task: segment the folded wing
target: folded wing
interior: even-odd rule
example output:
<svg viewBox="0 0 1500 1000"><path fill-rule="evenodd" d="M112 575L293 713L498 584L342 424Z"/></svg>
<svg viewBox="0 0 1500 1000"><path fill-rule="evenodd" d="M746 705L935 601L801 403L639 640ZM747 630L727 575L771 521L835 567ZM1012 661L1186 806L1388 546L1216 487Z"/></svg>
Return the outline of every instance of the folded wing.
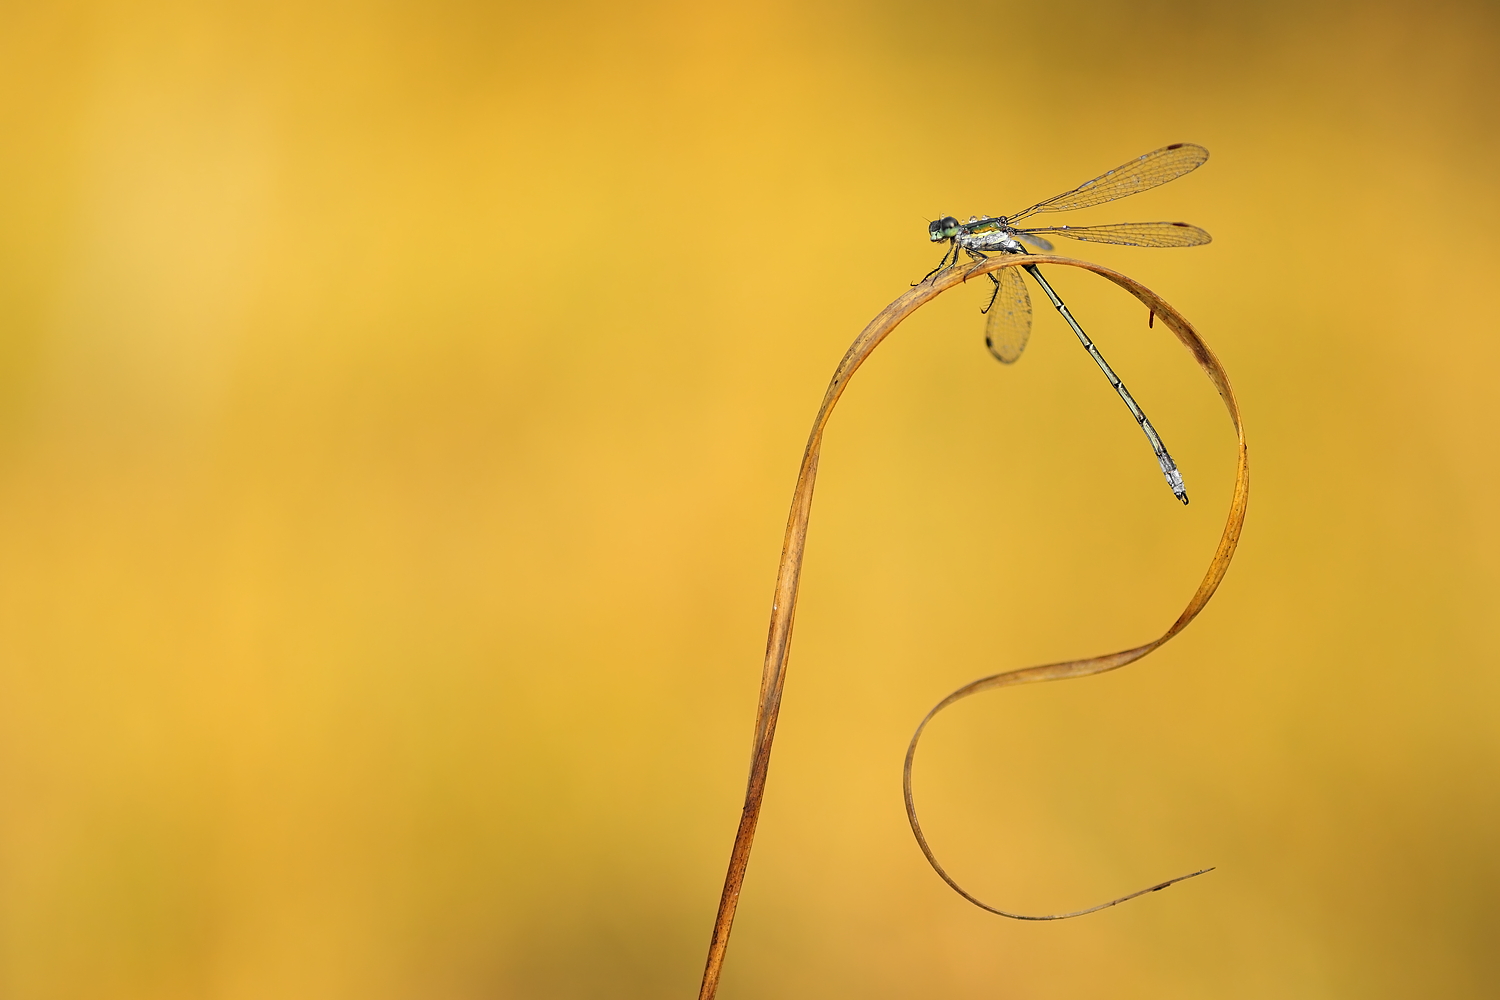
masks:
<svg viewBox="0 0 1500 1000"><path fill-rule="evenodd" d="M1021 356L1029 339L1032 325L1032 310L1029 296L1020 267L1006 267L998 271L999 290L987 314L985 332L986 344L993 356L1003 363L1012 364Z"/></svg>

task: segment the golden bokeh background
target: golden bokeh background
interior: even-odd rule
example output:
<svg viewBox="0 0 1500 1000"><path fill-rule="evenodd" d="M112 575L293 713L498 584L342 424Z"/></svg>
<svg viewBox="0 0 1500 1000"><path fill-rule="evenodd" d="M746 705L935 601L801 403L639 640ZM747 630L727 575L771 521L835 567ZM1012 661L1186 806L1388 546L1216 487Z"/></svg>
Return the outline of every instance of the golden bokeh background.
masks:
<svg viewBox="0 0 1500 1000"><path fill-rule="evenodd" d="M904 325L853 382L826 442L780 744L721 996L749 998L1479 998L1500 994L1500 595L1496 418L1500 13L1491 2L783 4L80 2L9 4L1 51L0 262L0 996L22 1000L689 997L695 991L743 785L771 589L795 467L826 378L863 323L936 262L926 218L1013 211L1169 141L1203 142L1210 163L1167 188L1059 222L1188 219L1216 237L1197 251L1061 248L1127 270L1186 312L1225 361L1245 410L1253 468L1249 521L1237 561L1205 616L1160 652L1116 675L975 698L938 720L918 762L917 791L934 845L960 879L997 904L1042 911L1082 906L1208 864L1214 874L1076 922L1020 925L970 908L926 868L901 815L899 764L912 726L949 689L986 672L1125 648L1160 633L1194 589L1223 523L1234 467L1230 423L1190 357L1130 299L1082 271L1053 277L1180 459L1194 503L1175 503L1131 419L1050 309L1014 369L984 354L977 288L945 296Z"/></svg>

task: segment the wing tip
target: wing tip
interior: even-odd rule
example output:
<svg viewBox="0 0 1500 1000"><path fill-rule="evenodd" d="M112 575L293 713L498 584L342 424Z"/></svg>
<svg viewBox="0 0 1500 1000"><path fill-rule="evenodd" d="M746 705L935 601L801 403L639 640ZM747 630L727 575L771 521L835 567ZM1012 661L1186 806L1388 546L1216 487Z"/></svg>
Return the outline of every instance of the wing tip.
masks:
<svg viewBox="0 0 1500 1000"><path fill-rule="evenodd" d="M1200 144L1189 142L1179 142L1170 144L1162 148L1160 152L1164 153L1181 149L1188 149L1202 155L1200 162L1205 161L1209 158L1209 150Z"/></svg>

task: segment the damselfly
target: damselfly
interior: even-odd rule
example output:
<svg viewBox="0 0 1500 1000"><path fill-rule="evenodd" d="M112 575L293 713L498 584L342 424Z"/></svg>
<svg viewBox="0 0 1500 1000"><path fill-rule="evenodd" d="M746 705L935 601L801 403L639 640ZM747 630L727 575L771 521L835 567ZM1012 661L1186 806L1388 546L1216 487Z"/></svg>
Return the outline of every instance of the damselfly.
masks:
<svg viewBox="0 0 1500 1000"><path fill-rule="evenodd" d="M984 260L990 252L1025 254L1024 242L1045 253L1054 250L1046 235L1058 235L1082 241L1145 247L1186 247L1210 243L1208 232L1182 222L1147 222L1071 227L1018 228L1015 224L1032 215L1092 207L1150 189L1189 173L1207 160L1209 151L1195 144L1178 143L1147 153L1084 184L1010 216L974 216L962 223L950 215L929 224L930 241L951 243L938 266L922 280L951 265L958 265L960 251L974 260ZM988 276L995 285L989 303L982 312L987 314L985 336L987 349L1002 363L1014 363L1023 352L1031 333L1032 313L1029 295L1018 268L1005 268ZM1113 386L1146 435L1172 492L1186 505L1188 498L1181 474L1150 421L1035 264L1021 265L1035 280Z"/></svg>

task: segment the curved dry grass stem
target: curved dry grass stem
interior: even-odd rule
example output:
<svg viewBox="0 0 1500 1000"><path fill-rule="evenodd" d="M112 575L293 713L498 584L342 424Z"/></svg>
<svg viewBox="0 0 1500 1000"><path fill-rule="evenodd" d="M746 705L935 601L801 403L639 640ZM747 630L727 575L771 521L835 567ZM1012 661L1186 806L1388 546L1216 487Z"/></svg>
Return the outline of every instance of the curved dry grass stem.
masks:
<svg viewBox="0 0 1500 1000"><path fill-rule="evenodd" d="M960 688L941 701L923 719L909 747L904 768L905 801L912 828L927 859L946 882L973 903L993 912L1021 919L1057 919L1101 909L1197 875L1192 873L1077 913L1029 918L990 907L961 888L936 861L917 822L911 789L911 769L918 740L929 721L945 707L981 691L1018 684L1087 676L1113 670L1143 657L1180 632L1206 605L1225 575L1243 528L1248 498L1248 454L1240 411L1222 365L1189 322L1169 304L1134 279L1100 265L1058 255L996 255L968 268L950 267L916 286L893 301L860 333L839 363L819 409L801 463L778 570L761 685L748 786L715 923L699 999L711 1000L715 995L758 820L784 686L811 504L823 434L833 409L855 371L893 330L919 307L970 278L1022 264L1051 264L1076 267L1098 274L1130 292L1166 323L1203 369L1223 400L1237 434L1238 454L1236 481L1225 529L1205 575L1183 612L1159 638L1135 648L1091 658L1019 669L982 678Z"/></svg>

